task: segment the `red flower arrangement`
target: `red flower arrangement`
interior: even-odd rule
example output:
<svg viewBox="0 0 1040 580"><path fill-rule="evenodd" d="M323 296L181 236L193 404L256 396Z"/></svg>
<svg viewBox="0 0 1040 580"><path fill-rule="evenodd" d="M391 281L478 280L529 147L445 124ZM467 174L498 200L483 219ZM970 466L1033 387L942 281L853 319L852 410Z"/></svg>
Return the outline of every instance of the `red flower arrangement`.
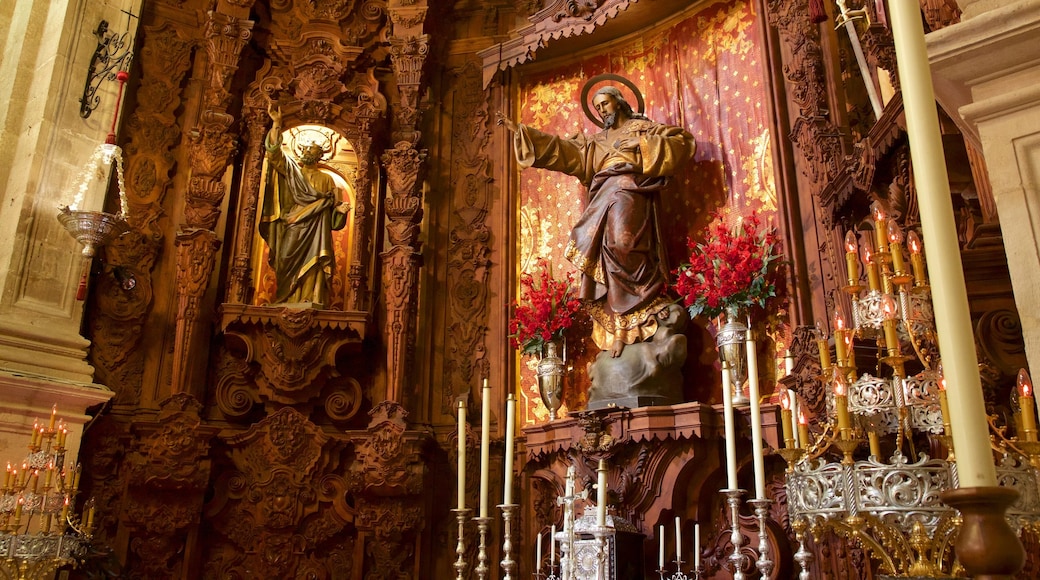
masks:
<svg viewBox="0 0 1040 580"><path fill-rule="evenodd" d="M510 342L513 348L521 349L523 354L537 354L541 351L545 343L562 337L564 331L574 323L574 316L580 310L581 302L574 294L572 277L569 273L564 281L553 279L550 263L544 258L539 258L537 264L541 271L537 278L528 272L520 276L521 293L519 302L514 303L514 315L509 322Z"/></svg>
<svg viewBox="0 0 1040 580"><path fill-rule="evenodd" d="M704 232L704 241L699 243L688 238L687 245L690 252L688 261L673 272L677 277L676 288L692 318L703 314L713 319L732 307L766 306L766 301L777 295L777 268L779 257L779 241L774 228L763 226L756 213L744 218L733 228L727 226L724 216L719 212L714 212L711 223Z"/></svg>

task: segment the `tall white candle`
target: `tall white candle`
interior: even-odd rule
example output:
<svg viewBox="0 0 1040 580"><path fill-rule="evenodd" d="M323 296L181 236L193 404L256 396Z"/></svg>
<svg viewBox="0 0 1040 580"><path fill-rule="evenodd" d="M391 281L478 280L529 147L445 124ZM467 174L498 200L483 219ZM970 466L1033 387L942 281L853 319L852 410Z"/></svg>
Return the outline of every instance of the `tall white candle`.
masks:
<svg viewBox="0 0 1040 580"><path fill-rule="evenodd" d="M889 2L889 16L899 70L913 170L932 286L943 290L932 294L939 347L945 374L960 488L997 486L997 481L981 384L949 185L919 4L912 2Z"/></svg>
<svg viewBox="0 0 1040 580"><path fill-rule="evenodd" d="M746 337L746 343L748 358L749 391L753 452L753 466L754 470L756 499L765 499L765 488L764 455L762 437L762 425L759 384L757 362L757 350L753 330L748 330Z"/></svg>
<svg viewBox="0 0 1040 580"><path fill-rule="evenodd" d="M675 516L675 532L676 554L676 558L677 560L681 558L681 547L682 543L681 538L681 521L679 516Z"/></svg>
<svg viewBox="0 0 1040 580"><path fill-rule="evenodd" d="M607 471L606 464L604 459L600 459L598 467L597 496L597 525L601 527L606 526L607 482Z"/></svg>
<svg viewBox="0 0 1040 580"><path fill-rule="evenodd" d="M665 547L664 528L663 524L659 526L658 534L659 536L659 569L664 571L665 565Z"/></svg>
<svg viewBox="0 0 1040 580"><path fill-rule="evenodd" d="M465 509L466 464L466 415L467 409L465 399L460 399L458 403L458 436L457 481L458 488L457 493L457 506L459 510Z"/></svg>
<svg viewBox="0 0 1040 580"><path fill-rule="evenodd" d="M694 544L694 569L698 570L700 566L700 553L701 549L700 544L700 524L696 522L694 530L695 539Z"/></svg>
<svg viewBox="0 0 1040 580"><path fill-rule="evenodd" d="M799 405L797 393L791 389L787 390L789 402L790 400L792 415L796 422L799 415ZM799 429L794 429L792 434L795 442L795 448L799 448L801 446Z"/></svg>
<svg viewBox="0 0 1040 580"><path fill-rule="evenodd" d="M555 563L556 543L556 525L552 523L550 534L550 567Z"/></svg>
<svg viewBox="0 0 1040 580"><path fill-rule="evenodd" d="M729 363L722 363L722 394L724 405L724 412L727 467L727 489L737 489L736 441L734 412L733 407L733 394L730 383Z"/></svg>
<svg viewBox="0 0 1040 580"><path fill-rule="evenodd" d="M503 503L507 505L512 504L514 454L515 438L514 434L515 428L515 406L516 402L513 393L509 393L506 404L506 441L504 465L504 484Z"/></svg>
<svg viewBox="0 0 1040 580"><path fill-rule="evenodd" d="M536 572L540 572L541 563L542 545L542 534L539 532L537 536L536 547L536 561L535 559L536 567Z"/></svg>
<svg viewBox="0 0 1040 580"><path fill-rule="evenodd" d="M480 484L479 513L479 517L488 517L488 501L489 479L490 455L490 387L486 378L483 380L482 395L482 414L481 421L482 429L481 433Z"/></svg>

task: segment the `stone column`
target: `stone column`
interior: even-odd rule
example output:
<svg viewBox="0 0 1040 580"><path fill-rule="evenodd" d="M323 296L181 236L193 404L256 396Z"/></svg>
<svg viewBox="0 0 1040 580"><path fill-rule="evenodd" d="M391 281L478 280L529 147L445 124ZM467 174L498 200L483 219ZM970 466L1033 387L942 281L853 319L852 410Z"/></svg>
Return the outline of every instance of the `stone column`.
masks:
<svg viewBox="0 0 1040 580"><path fill-rule="evenodd" d="M1040 29L1040 0L1022 0L1008 3L984 0L965 2L959 2L964 12L962 22L927 35L928 52L939 98L967 130L977 135L986 163L1005 245L1015 298L1019 308L1027 358L1034 363L1040 360L1040 313L1030 306L1040 300L1040 63L1040 45L1036 42Z"/></svg>

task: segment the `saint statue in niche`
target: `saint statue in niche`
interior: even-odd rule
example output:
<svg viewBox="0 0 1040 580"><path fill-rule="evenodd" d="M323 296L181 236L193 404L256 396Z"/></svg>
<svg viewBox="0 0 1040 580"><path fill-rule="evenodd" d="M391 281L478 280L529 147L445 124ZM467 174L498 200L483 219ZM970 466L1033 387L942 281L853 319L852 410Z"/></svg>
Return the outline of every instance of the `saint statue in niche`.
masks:
<svg viewBox="0 0 1040 580"><path fill-rule="evenodd" d="M268 167L259 232L269 247L269 264L275 272L277 287L274 303L308 305L322 309L329 305L329 291L335 263L332 232L344 228L347 214L351 208L349 202L343 200L343 193L331 176L323 172L318 165L325 156L333 153L333 144L314 142L296 144L296 160L282 152L282 111L271 103L267 110L273 124L265 139Z"/></svg>
<svg viewBox="0 0 1040 580"><path fill-rule="evenodd" d="M645 366L647 360L666 358L670 360L669 383L674 382L675 372L685 361L685 352L680 359L627 352L626 346L652 341L661 321L684 316L667 310L674 300L664 295L669 269L665 261L655 201L670 179L693 155L697 146L691 134L680 127L654 122L630 106L618 86L605 86L594 93L592 104L600 119L594 118L585 102L586 115L604 130L589 136L581 134L568 138L552 135L515 122L499 111L496 122L514 133L513 147L520 168L545 168L577 177L588 190L588 204L570 233L566 256L581 273L580 295L593 321L593 340L602 352L594 365L615 367L618 363ZM622 374L627 376L642 375L656 384L663 368L649 368ZM618 384L605 389L617 397L635 386ZM603 75L626 84L641 102L641 95L629 81L613 75ZM586 100L590 87L603 77L595 77L586 84L582 101ZM593 408L596 386L594 381L589 408ZM669 323L670 328L686 324L677 319ZM623 359L614 363L600 362L606 359ZM653 386L641 392L659 391ZM591 374L607 379L603 372Z"/></svg>

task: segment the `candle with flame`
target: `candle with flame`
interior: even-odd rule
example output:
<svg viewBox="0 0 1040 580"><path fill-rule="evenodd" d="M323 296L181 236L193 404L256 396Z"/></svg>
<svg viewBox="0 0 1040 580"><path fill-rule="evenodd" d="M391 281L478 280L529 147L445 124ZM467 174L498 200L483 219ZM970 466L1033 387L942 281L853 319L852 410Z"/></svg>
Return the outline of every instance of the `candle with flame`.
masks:
<svg viewBox="0 0 1040 580"><path fill-rule="evenodd" d="M942 373L941 364L939 370L940 377L938 382L939 392L939 403L942 416L944 432L946 436L952 436L948 399L946 389L946 380Z"/></svg>
<svg viewBox="0 0 1040 580"><path fill-rule="evenodd" d="M1017 379L1017 387L1019 391L1019 402L1022 419L1023 434L1026 441L1033 442L1037 441L1037 429L1035 404L1033 387L1029 376L1025 369L1020 369Z"/></svg>
<svg viewBox="0 0 1040 580"><path fill-rule="evenodd" d="M880 284L877 264L873 261L873 252L869 245L864 245L862 250L863 254L863 261L867 273L868 283L868 287L870 291L880 291Z"/></svg>
<svg viewBox="0 0 1040 580"><path fill-rule="evenodd" d="M781 407L781 421L785 448L793 448L795 445L792 421L792 415L790 395L790 391L782 391L779 398Z"/></svg>
<svg viewBox="0 0 1040 580"><path fill-rule="evenodd" d="M834 313L834 326L835 352L836 364L839 366L845 366L847 361L848 355L846 345L845 335L846 331L843 317L840 308L836 307Z"/></svg>
<svg viewBox="0 0 1040 580"><path fill-rule="evenodd" d="M902 251L903 233L897 222L891 220L888 224L888 230L887 234L889 245L889 249L892 259L892 266L894 274L902 276L905 272L905 265Z"/></svg>
<svg viewBox="0 0 1040 580"><path fill-rule="evenodd" d="M835 401L835 407L838 426L842 439L847 439L851 425L848 407L848 398L847 400L848 387L847 380L843 373L836 369L833 380L833 385Z"/></svg>
<svg viewBox="0 0 1040 580"><path fill-rule="evenodd" d="M824 330L822 322L818 320L816 323L816 341L818 346L821 369L827 369L831 367L829 347Z"/></svg>
<svg viewBox="0 0 1040 580"><path fill-rule="evenodd" d="M885 342L889 356L895 356L899 354L899 344L896 326L897 322L896 317L896 305L894 297L890 294L882 294L883 325Z"/></svg>
<svg viewBox="0 0 1040 580"><path fill-rule="evenodd" d="M875 202L871 208L875 223L875 236L877 247L879 253L884 253L888 251L888 232L886 216L883 210L879 204Z"/></svg>
<svg viewBox="0 0 1040 580"><path fill-rule="evenodd" d="M910 252L911 264L916 286L923 286L927 284L927 280L922 251L922 245L919 237L916 231L910 231L907 237L907 244Z"/></svg>
<svg viewBox="0 0 1040 580"><path fill-rule="evenodd" d="M859 278L858 246L856 237L853 231L849 230L845 237L846 259L847 266L848 282L850 286L854 286L858 284Z"/></svg>
<svg viewBox="0 0 1040 580"><path fill-rule="evenodd" d="M799 449L805 447L810 444L808 424L808 419L803 409L799 409L798 416Z"/></svg>

